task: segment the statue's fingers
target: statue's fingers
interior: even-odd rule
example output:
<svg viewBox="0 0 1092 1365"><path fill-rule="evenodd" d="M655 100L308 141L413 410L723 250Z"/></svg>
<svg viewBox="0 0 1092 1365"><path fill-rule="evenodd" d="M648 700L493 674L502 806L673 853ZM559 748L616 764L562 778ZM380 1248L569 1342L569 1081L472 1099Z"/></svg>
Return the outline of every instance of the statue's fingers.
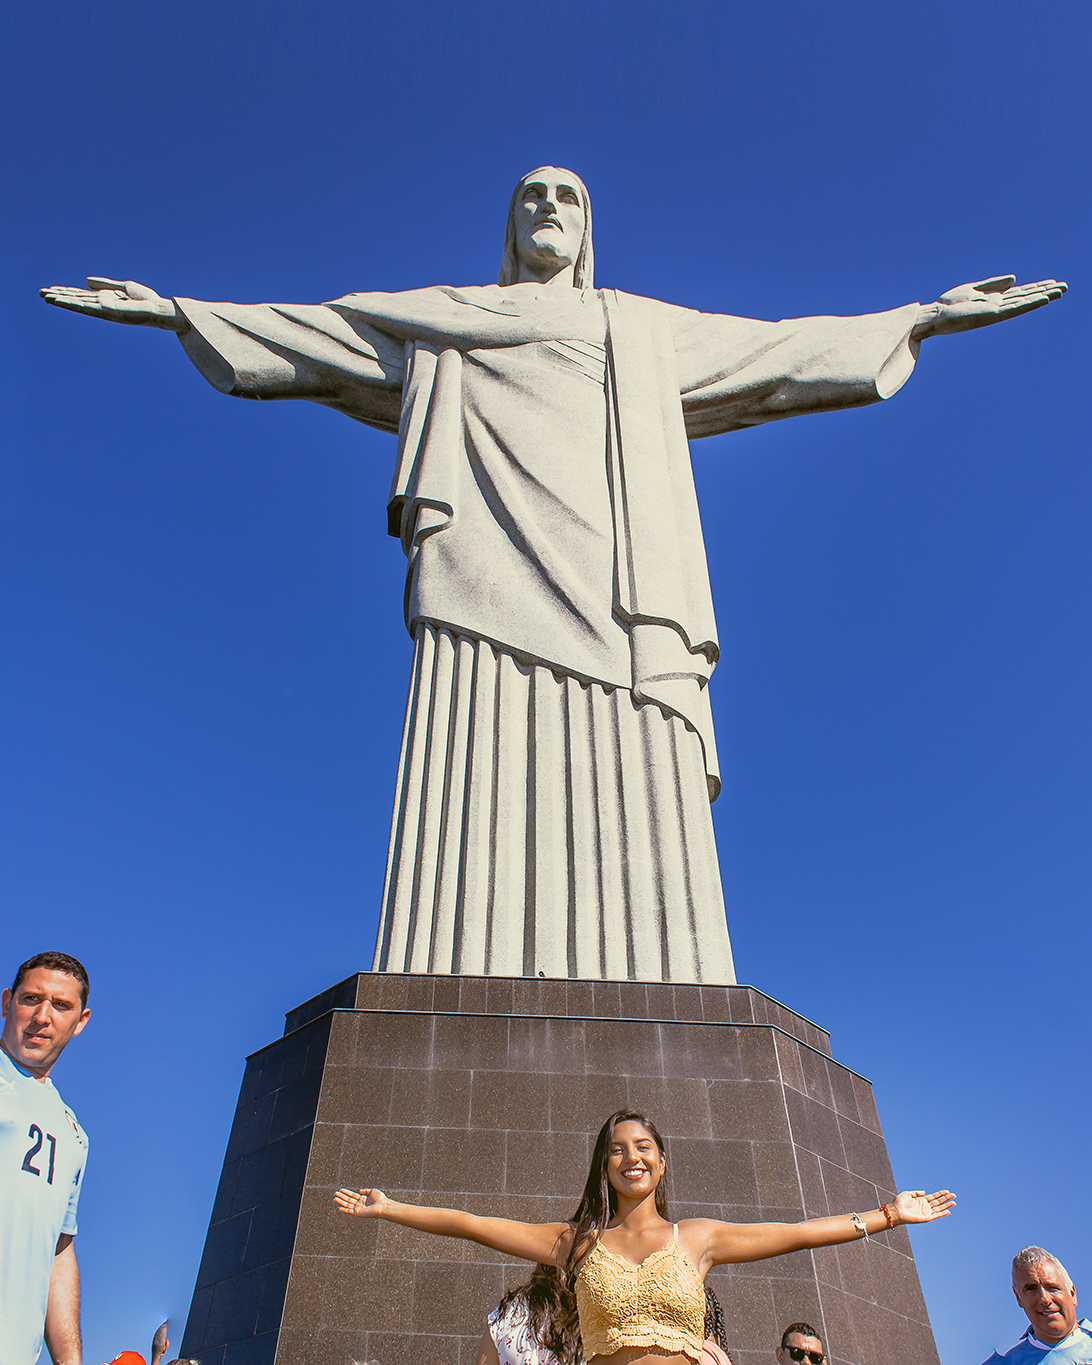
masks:
<svg viewBox="0 0 1092 1365"><path fill-rule="evenodd" d="M1012 274L981 281L973 284L972 288L985 293L1001 293L1011 288L1015 283L1016 277Z"/></svg>
<svg viewBox="0 0 1092 1365"><path fill-rule="evenodd" d="M86 282L88 289L96 291L103 290L118 290L124 292L125 288L125 282L101 277L88 277Z"/></svg>

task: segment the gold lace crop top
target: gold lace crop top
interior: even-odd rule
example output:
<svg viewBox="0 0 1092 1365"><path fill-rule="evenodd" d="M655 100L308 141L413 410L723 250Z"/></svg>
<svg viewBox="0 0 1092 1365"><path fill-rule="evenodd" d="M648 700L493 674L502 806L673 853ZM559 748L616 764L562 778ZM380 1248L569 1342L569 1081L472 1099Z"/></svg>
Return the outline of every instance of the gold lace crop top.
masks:
<svg viewBox="0 0 1092 1365"><path fill-rule="evenodd" d="M624 1347L654 1347L671 1354L679 1354L700 1365L703 1345L706 1301L703 1282L678 1242L676 1223L671 1241L636 1265L611 1252L598 1241L583 1261L576 1282L576 1295L584 1356L589 1361L594 1355L610 1355Z"/></svg>

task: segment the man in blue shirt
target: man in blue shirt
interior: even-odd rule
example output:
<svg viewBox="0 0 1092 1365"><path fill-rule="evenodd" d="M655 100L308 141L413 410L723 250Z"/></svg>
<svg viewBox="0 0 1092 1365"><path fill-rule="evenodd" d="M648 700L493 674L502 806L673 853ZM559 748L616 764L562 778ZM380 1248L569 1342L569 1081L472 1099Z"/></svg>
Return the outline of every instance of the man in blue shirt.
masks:
<svg viewBox="0 0 1092 1365"><path fill-rule="evenodd" d="M2 990L3 1031L0 1037L0 1357L5 1365L35 1365L44 1340L55 1365L81 1365L78 1269L72 1244L77 1229L76 1212L88 1147L86 1135L48 1076L67 1043L84 1028L89 1017L87 972L79 961L63 953L49 952L36 955L19 968L12 988Z"/></svg>
<svg viewBox="0 0 1092 1365"><path fill-rule="evenodd" d="M1060 1262L1042 1247L1028 1246L1017 1253L1012 1265L1013 1292L1029 1320L1029 1327L1015 1346L1003 1354L994 1353L984 1365L1006 1362L1010 1365L1092 1365L1092 1323L1088 1319L1076 1320L1077 1297L1074 1284Z"/></svg>

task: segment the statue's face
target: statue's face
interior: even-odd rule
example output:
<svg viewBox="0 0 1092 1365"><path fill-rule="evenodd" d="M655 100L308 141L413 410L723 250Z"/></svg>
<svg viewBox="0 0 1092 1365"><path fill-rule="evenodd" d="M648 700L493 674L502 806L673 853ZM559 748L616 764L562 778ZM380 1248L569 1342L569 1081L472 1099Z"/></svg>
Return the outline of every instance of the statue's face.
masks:
<svg viewBox="0 0 1092 1365"><path fill-rule="evenodd" d="M576 261L584 234L585 218L580 194L570 174L558 168L547 168L537 172L522 184L515 205L516 255L521 264L536 267L536 273L544 267L562 269Z"/></svg>

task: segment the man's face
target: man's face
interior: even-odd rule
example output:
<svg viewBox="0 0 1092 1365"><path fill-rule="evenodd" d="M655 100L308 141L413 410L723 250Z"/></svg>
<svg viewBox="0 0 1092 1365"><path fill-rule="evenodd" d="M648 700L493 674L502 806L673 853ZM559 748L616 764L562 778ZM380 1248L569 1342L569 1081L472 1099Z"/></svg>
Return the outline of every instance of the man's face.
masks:
<svg viewBox="0 0 1092 1365"><path fill-rule="evenodd" d="M26 974L16 990L4 989L2 995L3 1031L0 1040L5 1051L17 1062L43 1079L68 1042L83 1029L91 1012L81 1006L80 983L69 974L46 968L34 968Z"/></svg>
<svg viewBox="0 0 1092 1365"><path fill-rule="evenodd" d="M584 233L584 210L578 189L567 172L554 168L548 168L536 173L523 183L517 196L514 212L517 257L521 263L539 266L556 265L559 269L576 261Z"/></svg>
<svg viewBox="0 0 1092 1365"><path fill-rule="evenodd" d="M1050 1261L1044 1261L1023 1269L1013 1287L1013 1292L1028 1318L1035 1336L1043 1341L1052 1343L1060 1341L1073 1331L1076 1321L1077 1298L1073 1284L1057 1264Z"/></svg>
<svg viewBox="0 0 1092 1365"><path fill-rule="evenodd" d="M793 1332L789 1334L783 1346L777 1349L776 1354L778 1361L783 1365L815 1365L824 1359L824 1349L821 1342L818 1338Z"/></svg>

